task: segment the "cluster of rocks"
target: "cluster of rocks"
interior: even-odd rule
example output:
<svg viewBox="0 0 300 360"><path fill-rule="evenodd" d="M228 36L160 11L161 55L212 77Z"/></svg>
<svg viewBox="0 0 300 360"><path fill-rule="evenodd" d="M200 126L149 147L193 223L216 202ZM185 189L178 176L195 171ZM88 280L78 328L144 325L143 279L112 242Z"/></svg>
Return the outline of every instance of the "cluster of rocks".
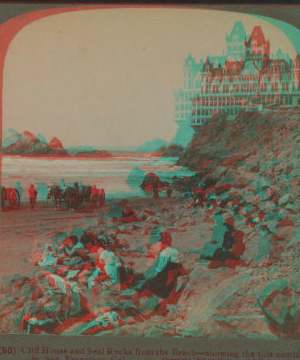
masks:
<svg viewBox="0 0 300 360"><path fill-rule="evenodd" d="M83 230L77 227L70 234L64 233L59 233L54 236L51 243L43 245L36 242L28 261L36 264L37 270L25 276L15 276L11 279L4 279L2 285L0 309L1 325L1 332L13 332L86 335L104 333L108 331L118 331L122 327L142 323L156 315L168 312L167 306L170 301L174 303L179 296L183 288L182 282L177 284L178 277L182 275L182 266L175 260L177 252L168 245L163 247L157 252L150 255L152 262L145 273L136 273L126 260L129 250L129 245L126 241L120 242L115 234L102 231L97 233L89 230ZM156 245L162 242L157 238Z"/></svg>

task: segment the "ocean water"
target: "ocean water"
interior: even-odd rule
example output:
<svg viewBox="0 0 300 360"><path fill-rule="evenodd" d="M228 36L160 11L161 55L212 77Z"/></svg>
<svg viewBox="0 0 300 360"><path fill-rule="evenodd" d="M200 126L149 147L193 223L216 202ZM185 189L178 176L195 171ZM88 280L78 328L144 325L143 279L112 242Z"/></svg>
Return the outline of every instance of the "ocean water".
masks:
<svg viewBox="0 0 300 360"><path fill-rule="evenodd" d="M179 177L194 174L186 169L175 165L176 158L163 158L145 153L112 153L113 157L107 158L46 158L35 158L16 156L3 156L2 165L2 185L6 187L15 187L19 181L24 189L24 198L28 197L28 189L30 185L44 182L48 185L59 182L62 178L67 183L71 185L77 181L81 181L85 184L91 185L96 184L104 188L108 199L114 198L134 196L147 196L139 186L129 186L126 181L131 170L135 168L139 168L146 173L152 172L156 174L161 178L167 180L171 178L175 175Z"/></svg>

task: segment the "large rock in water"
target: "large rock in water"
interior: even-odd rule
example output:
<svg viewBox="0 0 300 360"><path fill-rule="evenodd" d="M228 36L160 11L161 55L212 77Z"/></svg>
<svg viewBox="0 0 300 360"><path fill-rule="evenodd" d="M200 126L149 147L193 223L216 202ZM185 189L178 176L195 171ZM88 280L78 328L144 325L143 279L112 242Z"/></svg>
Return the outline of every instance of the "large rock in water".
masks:
<svg viewBox="0 0 300 360"><path fill-rule="evenodd" d="M140 185L143 190L146 191L153 191L154 184L155 185L157 186L157 189L162 189L166 186L165 185L159 178L156 174L152 173L148 173L145 177L141 185Z"/></svg>
<svg viewBox="0 0 300 360"><path fill-rule="evenodd" d="M144 171L138 168L135 168L131 170L127 179L126 182L129 186L138 187L142 185L145 175Z"/></svg>
<svg viewBox="0 0 300 360"><path fill-rule="evenodd" d="M62 142L57 138L55 137L53 137L49 143L48 145L54 149L58 149L62 150L63 148Z"/></svg>
<svg viewBox="0 0 300 360"><path fill-rule="evenodd" d="M21 135L26 139L32 141L34 141L36 139L35 136L35 135L28 131L24 131Z"/></svg>
<svg viewBox="0 0 300 360"><path fill-rule="evenodd" d="M17 141L21 141L24 140L24 137L17 131L11 128L10 128L2 133L2 147L5 148L17 142Z"/></svg>
<svg viewBox="0 0 300 360"><path fill-rule="evenodd" d="M36 139L40 140L41 143L47 144L47 141L43 135L39 134L36 136Z"/></svg>

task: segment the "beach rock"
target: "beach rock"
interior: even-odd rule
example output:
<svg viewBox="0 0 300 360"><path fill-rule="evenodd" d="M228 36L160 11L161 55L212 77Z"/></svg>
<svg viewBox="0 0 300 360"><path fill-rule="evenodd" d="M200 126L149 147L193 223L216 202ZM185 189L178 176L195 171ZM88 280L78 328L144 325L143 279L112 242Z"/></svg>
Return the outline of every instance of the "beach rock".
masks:
<svg viewBox="0 0 300 360"><path fill-rule="evenodd" d="M63 146L61 141L56 137L53 137L48 144L50 147L56 150L63 150Z"/></svg>
<svg viewBox="0 0 300 360"><path fill-rule="evenodd" d="M156 185L157 189L162 189L166 186L165 185L159 178L156 174L152 173L148 173L145 177L141 185L140 185L143 190L146 191L153 191L153 189Z"/></svg>
<svg viewBox="0 0 300 360"><path fill-rule="evenodd" d="M265 210L268 211L272 211L276 209L276 205L275 202L271 201L268 201L265 205Z"/></svg>
<svg viewBox="0 0 300 360"><path fill-rule="evenodd" d="M216 250L221 249L222 245L223 244L217 243L207 242L203 247L203 248L201 251L200 259L211 260L212 260L216 251Z"/></svg>
<svg viewBox="0 0 300 360"><path fill-rule="evenodd" d="M290 200L291 196L288 192L288 194L284 194L284 195L280 197L278 203L283 206L284 205L288 203Z"/></svg>
<svg viewBox="0 0 300 360"><path fill-rule="evenodd" d="M25 139L30 140L32 141L36 139L35 135L28 131L25 131L21 134Z"/></svg>
<svg viewBox="0 0 300 360"><path fill-rule="evenodd" d="M266 318L266 320L275 333L281 338L299 338L299 330L297 327L297 315L299 312L299 302L296 290L297 289L296 285L291 284L286 280L282 279L282 280L273 282L266 286L266 288L258 295L258 303Z"/></svg>
<svg viewBox="0 0 300 360"><path fill-rule="evenodd" d="M141 311L154 311L158 309L160 302L160 297L156 295L155 295L151 297L147 299L145 299L144 305L141 300L140 302L141 304Z"/></svg>
<svg viewBox="0 0 300 360"><path fill-rule="evenodd" d="M5 148L13 144L18 141L20 142L21 141L25 139L20 133L15 130L11 128L10 128L7 130L3 131L2 138L2 147Z"/></svg>
<svg viewBox="0 0 300 360"><path fill-rule="evenodd" d="M43 135L39 134L36 136L36 139L41 140L39 141L45 144L47 144L47 141Z"/></svg>
<svg viewBox="0 0 300 360"><path fill-rule="evenodd" d="M138 187L142 184L145 177L145 172L138 168L135 168L131 170L127 179L126 182L129 186Z"/></svg>
<svg viewBox="0 0 300 360"><path fill-rule="evenodd" d="M300 228L298 227L297 229L296 227L293 233L293 236L289 243L287 245L287 249L293 248L298 249L300 244Z"/></svg>

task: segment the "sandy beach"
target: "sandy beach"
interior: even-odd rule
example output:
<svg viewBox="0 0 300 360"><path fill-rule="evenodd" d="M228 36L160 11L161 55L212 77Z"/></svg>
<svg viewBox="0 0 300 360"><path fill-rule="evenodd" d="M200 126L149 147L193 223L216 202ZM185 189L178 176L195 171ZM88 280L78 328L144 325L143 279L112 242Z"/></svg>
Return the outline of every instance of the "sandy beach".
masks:
<svg viewBox="0 0 300 360"><path fill-rule="evenodd" d="M38 241L43 244L51 242L51 238L58 232L63 231L70 233L74 227L80 227L84 230L89 229L96 231L104 229L117 234L120 241L127 241L132 245L139 241L146 246L152 228L171 229L174 246L183 252L189 249L196 249L200 250L204 243L208 241L212 231L213 223L208 213L204 216L195 209L192 217L184 210L188 202L174 197L173 199L163 198L156 199L148 198L133 198L128 200L135 211L142 213L144 209L150 210L154 213L149 220L143 221L135 225L127 224L118 225L110 223L111 217L120 215L122 210L118 205L118 200L112 200L100 209L95 209L88 203L82 208L72 212L65 209L56 211L51 201L47 205L39 202L33 211L28 203L24 202L18 210L7 208L2 211L1 276L26 273L34 270L35 266L26 260L30 257L34 242ZM169 215L170 207L175 210L175 214ZM124 235L127 231L130 227L130 234Z"/></svg>

